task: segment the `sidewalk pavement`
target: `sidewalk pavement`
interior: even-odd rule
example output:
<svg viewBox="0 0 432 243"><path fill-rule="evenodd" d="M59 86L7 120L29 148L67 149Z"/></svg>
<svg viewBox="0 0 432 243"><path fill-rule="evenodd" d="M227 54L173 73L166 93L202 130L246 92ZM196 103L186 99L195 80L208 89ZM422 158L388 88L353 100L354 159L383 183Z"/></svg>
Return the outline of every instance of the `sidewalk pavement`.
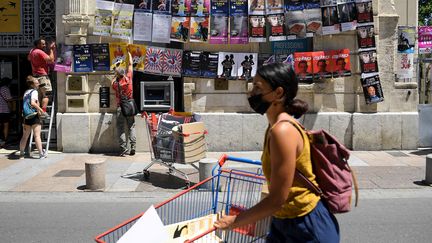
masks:
<svg viewBox="0 0 432 243"><path fill-rule="evenodd" d="M183 179L174 175L169 175L166 168L157 164L150 168L150 177L148 181L143 180L142 169L151 162L150 153L138 153L134 156L121 157L103 154L83 154L50 152L47 158L41 160L32 158L18 159L14 151L9 151L2 149L0 153L0 192L85 192L85 161L101 158L106 159L106 187L105 192L161 192L166 193L175 192L185 188L185 183ZM432 189L432 187L422 185L421 181L425 179L425 163L427 154L432 153L431 149L412 151L352 151L349 162L356 174L360 189ZM175 164L176 168L187 173L193 183L199 181L199 174L197 169L189 165ZM226 152L226 154L237 157L253 159L260 159L261 152ZM235 162L228 162L225 167L230 168L249 170L256 170L260 166L247 165ZM224 152L207 152L207 158L219 158Z"/></svg>

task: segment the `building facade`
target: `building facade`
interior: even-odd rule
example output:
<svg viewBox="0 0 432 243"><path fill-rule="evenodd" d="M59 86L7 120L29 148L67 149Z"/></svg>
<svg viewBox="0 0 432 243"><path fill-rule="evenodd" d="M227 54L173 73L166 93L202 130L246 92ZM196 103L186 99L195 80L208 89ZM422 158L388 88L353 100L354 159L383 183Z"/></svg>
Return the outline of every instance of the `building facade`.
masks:
<svg viewBox="0 0 432 243"><path fill-rule="evenodd" d="M398 26L417 26L417 2L406 0L373 0L375 34L380 78L385 100L381 103L366 105L360 80L360 69L358 59L356 31L349 31L334 35L318 36L313 38L313 50L327 50L347 48L351 50L351 66L352 76L341 78L329 78L323 82L308 84L301 84L298 97L310 103L310 112L301 119L307 128L324 128L336 136L350 148L358 150L416 149L418 144L418 92L415 72L413 79L402 82L395 77ZM208 131L207 142L210 151L242 151L261 150L263 135L267 125L265 117L252 113L247 101L247 93L251 86L248 82L241 80L229 80L222 84L213 79L195 78L183 78L180 85L176 85L176 94L182 97L179 108L199 113L206 125ZM115 107L114 92L110 92L110 108L99 108L99 87L110 87L111 73L92 72L94 73L56 73L58 102L57 121L57 148L65 152L112 152L118 150L114 111ZM118 42L118 39L93 35L95 11L95 1L81 0L51 1L40 0L40 4L31 6L43 6L45 2L52 2L55 10L56 41L67 45ZM184 50L229 51L238 52L261 52L269 49L268 45L255 43L243 45L213 45L189 43L183 45ZM149 151L145 120L137 116L136 120L137 136L137 151ZM29 49L33 38L42 34L33 33L22 37L26 44L19 47L23 54ZM40 26L44 23L42 7L38 18ZM10 37L8 42L4 38L2 44L13 42L15 37ZM30 10L23 7L23 20L27 18L26 11ZM2 46L2 53L6 54L8 47ZM23 6L30 1L23 0Z"/></svg>

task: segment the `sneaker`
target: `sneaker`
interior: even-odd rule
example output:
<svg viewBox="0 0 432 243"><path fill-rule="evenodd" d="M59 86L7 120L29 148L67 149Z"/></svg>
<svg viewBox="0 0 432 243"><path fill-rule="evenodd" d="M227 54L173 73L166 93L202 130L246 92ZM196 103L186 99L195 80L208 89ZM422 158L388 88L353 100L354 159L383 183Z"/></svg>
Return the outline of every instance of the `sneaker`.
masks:
<svg viewBox="0 0 432 243"><path fill-rule="evenodd" d="M40 118L48 118L49 116L47 112L43 112L40 116Z"/></svg>
<svg viewBox="0 0 432 243"><path fill-rule="evenodd" d="M20 151L19 155L19 159L24 159L25 158L25 154L24 151Z"/></svg>
<svg viewBox="0 0 432 243"><path fill-rule="evenodd" d="M130 156L134 156L136 153L135 149L131 149L130 154Z"/></svg>
<svg viewBox="0 0 432 243"><path fill-rule="evenodd" d="M46 150L44 148L42 154L40 154L39 159L45 159L46 158L48 154Z"/></svg>
<svg viewBox="0 0 432 243"><path fill-rule="evenodd" d="M119 155L120 156L125 156L129 150L127 148L123 148L125 149L122 149Z"/></svg>

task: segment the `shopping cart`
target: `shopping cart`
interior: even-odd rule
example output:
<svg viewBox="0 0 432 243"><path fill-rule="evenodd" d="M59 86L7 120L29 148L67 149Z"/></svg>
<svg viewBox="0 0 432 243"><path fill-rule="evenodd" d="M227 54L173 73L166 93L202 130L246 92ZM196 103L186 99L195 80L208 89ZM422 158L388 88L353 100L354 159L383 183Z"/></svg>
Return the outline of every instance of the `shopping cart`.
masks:
<svg viewBox="0 0 432 243"><path fill-rule="evenodd" d="M156 209L164 225L172 224L212 214L224 212L230 215L234 215L253 206L261 200L262 187L265 180L260 171L254 172L224 169L223 166L226 161L233 161L257 165L261 165L260 161L246 159L223 155L220 159L217 166L213 170L213 176L177 194L170 199L155 206ZM225 242L264 242L267 235L270 223L270 216L255 223L229 231L224 231L211 228L194 236L185 242L211 242L205 240L207 235L214 234ZM99 243L113 243L122 237L143 214L140 214L132 218L108 231L97 236L94 240Z"/></svg>
<svg viewBox="0 0 432 243"><path fill-rule="evenodd" d="M191 185L188 175L174 167L174 163L189 164L198 169L193 163L197 162L205 156L207 148L205 140L206 131L203 123L196 122L196 120L192 114L171 111L167 113L143 113L148 129L149 148L151 153L151 163L143 169L143 175L145 180L149 179L150 175L149 169L155 164L159 164L169 169L169 174L173 174L178 173L185 179L187 188Z"/></svg>

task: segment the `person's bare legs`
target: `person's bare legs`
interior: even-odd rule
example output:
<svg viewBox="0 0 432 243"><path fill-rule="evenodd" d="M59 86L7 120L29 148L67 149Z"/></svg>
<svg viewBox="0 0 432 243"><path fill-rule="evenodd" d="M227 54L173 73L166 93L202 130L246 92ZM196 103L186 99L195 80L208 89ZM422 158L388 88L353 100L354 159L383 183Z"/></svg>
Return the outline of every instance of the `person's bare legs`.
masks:
<svg viewBox="0 0 432 243"><path fill-rule="evenodd" d="M43 151L41 139L41 124L35 124L32 126L34 139L37 150L38 148L39 154L40 155L44 154L43 153Z"/></svg>
<svg viewBox="0 0 432 243"><path fill-rule="evenodd" d="M43 112L46 112L49 100L49 99L48 97L44 97L43 99L42 97L41 106L42 104L41 108L45 111Z"/></svg>
<svg viewBox="0 0 432 243"><path fill-rule="evenodd" d="M24 123L23 128L23 134L21 139L20 142L19 151L20 149L20 155L23 155L25 150L26 144L31 132L31 126L29 125L25 125Z"/></svg>
<svg viewBox="0 0 432 243"><path fill-rule="evenodd" d="M3 130L4 138L4 142L5 144L8 138L9 124L9 123L10 122L7 122L3 123Z"/></svg>

